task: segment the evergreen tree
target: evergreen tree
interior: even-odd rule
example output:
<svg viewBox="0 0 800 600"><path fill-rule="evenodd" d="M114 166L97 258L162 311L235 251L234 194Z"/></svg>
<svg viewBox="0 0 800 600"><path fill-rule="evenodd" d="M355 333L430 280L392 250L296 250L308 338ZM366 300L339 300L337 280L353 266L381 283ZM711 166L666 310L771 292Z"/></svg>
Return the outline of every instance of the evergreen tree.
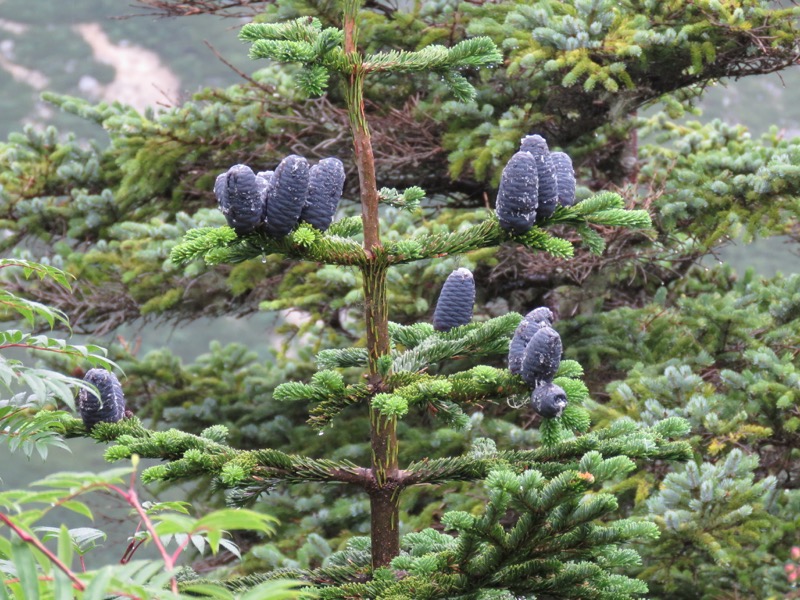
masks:
<svg viewBox="0 0 800 600"><path fill-rule="evenodd" d="M587 404L614 432L627 434L631 415L639 436L672 432L651 429L656 419L676 413L689 418L708 464L743 440L762 457L759 480L767 470L785 482L780 460L791 453L792 418L793 360L791 345L756 341L744 364L730 361L728 335L766 340L770 332L738 321L773 326L765 317L775 293L751 279L749 297L763 298L732 320L723 313L736 305L734 297L708 303L731 287L725 278L704 280L688 268L731 236L787 234L797 221L798 145L774 132L755 142L743 128L722 124L677 123L708 84L720 78L772 72L793 63L796 55L796 9L773 9L765 2L656 2L419 3L408 12L367 1L359 23L364 54L385 60L364 83L365 110L374 131L375 175L383 207L380 229L385 255L403 257L385 274L387 303L398 322L385 342L408 352L406 329L430 314L440 282L456 267L472 267L478 284L478 314L486 319L547 302L561 314L588 313L581 321L556 321L567 353L586 364L589 388L597 395L612 378L627 382L633 393L614 383L609 407ZM214 347L197 364L185 366L164 351L121 360L130 374L125 393L137 412L199 435L222 418L230 424L230 446L252 452L267 445L294 457L302 447L319 460L369 460L369 449L350 444L350 431L369 431L370 420L343 413L347 426L327 428L311 444L303 434L304 403L271 402L274 385L294 377L312 383L280 389L318 403L312 423L322 426L348 405L328 387L337 362L311 366L313 356L363 367L363 352L325 353L363 335L351 316L369 299L361 263L340 264L362 244L357 220L341 220L324 235L304 226L280 241L262 235L252 244L237 244L222 215L208 206L215 176L235 163L274 167L289 152L315 159L335 153L346 165L345 198L357 199L358 161L348 148L348 98L334 76L321 99L308 98L322 91L333 38L317 37L315 47L254 44L264 54L279 50L301 64L287 69L267 66L241 87L204 91L184 106L156 115L48 95L61 107L104 125L112 143L87 147L54 132L14 134L0 152L5 249L36 239L49 260L78 275L81 286L71 297L46 284L31 288L37 296L79 316L78 329L99 334L141 316L180 320L300 306L312 315L291 333L313 335L313 345L268 364L254 364L245 347ZM524 135L542 132L553 149L563 147L576 163L579 205L612 198L592 193L613 188L629 207L647 208L653 218L652 235L596 219L566 209L544 224L554 236L511 243L497 227L487 227L486 198L494 200L503 169ZM404 441L398 461L480 455L484 437L496 438L509 467L539 467L537 459L512 453L552 439L512 424L492 396L478 395L481 410L471 414L472 432L456 434L450 425L464 422L453 407L435 402L427 411L452 420L426 434L427 416L415 414L413 409L396 424ZM304 484L296 489L310 492L297 533L324 528L335 545L364 528L365 505L357 499L336 500ZM320 32L343 29L341 14L334 2L265 3L260 27L299 17L318 17ZM451 72L446 50L483 34L502 47L504 63L491 70ZM644 500L664 478L665 470L653 467L610 487L638 491L619 511L659 512ZM245 458L210 467L178 461L175 474L206 473L237 489L250 476ZM699 405L682 405L680 389L694 380L679 361L716 386L702 390L721 409L718 422ZM671 561L667 542L647 550L646 577L668 587L693 575L664 575L654 565ZM166 1L146 3L168 13L236 11L239 3ZM426 488L410 488L405 495L419 506L403 518L424 525L441 521ZM524 515L520 498L504 499L505 472L487 479L487 497ZM448 539L418 538L420 557L438 553L435 565L452 564ZM190 232L185 244L213 266L190 260L180 269L167 258L180 237ZM788 550L787 539L769 538L757 550L770 569ZM329 563L367 566L363 542L356 540ZM446 354L466 339L447 345L431 360L437 377L457 377ZM271 495L279 517L298 513L293 498L280 487ZM782 512L794 532L796 500L787 496L763 509ZM279 567L300 546L306 554L326 553L291 541L270 555ZM428 557L420 563L398 563L397 568L430 580ZM781 323L791 335L797 330L793 300L786 300ZM449 507L471 510L481 501L459 490ZM479 578L486 555L469 564L470 584L492 586ZM409 211L420 198L414 184L426 189L425 222ZM492 334L508 341L517 322L498 321ZM387 578L357 592L379 594L395 585ZM391 413L403 404L391 392L377 402ZM642 120L635 110L658 104L666 111ZM708 597L715 597L716 570L703 575ZM564 470L593 447L564 454ZM697 560L726 560L698 546ZM737 394L758 405L735 412ZM740 563L724 572L732 580L748 570ZM721 359L722 369L712 367L698 347ZM412 352L401 366L410 371L421 368ZM579 242L570 261L559 255L571 251L560 239ZM206 445L175 433L169 443ZM696 321L681 295L696 299ZM474 377L496 383L495 374L480 370ZM345 386L359 384L352 371L345 371ZM18 291L29 284L11 280L7 289ZM459 260L441 256L477 249ZM316 572L317 581L330 581L336 574ZM646 388L661 389L654 405ZM354 404L371 396L356 389ZM466 521L451 524L463 536ZM420 71L440 65L432 77ZM712 376L725 372L722 386Z"/></svg>

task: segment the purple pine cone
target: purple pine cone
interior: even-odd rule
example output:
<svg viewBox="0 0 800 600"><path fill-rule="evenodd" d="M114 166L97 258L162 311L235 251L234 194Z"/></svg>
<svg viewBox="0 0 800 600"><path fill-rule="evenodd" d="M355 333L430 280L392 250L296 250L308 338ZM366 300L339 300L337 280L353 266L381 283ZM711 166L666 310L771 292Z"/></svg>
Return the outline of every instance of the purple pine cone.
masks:
<svg viewBox="0 0 800 600"><path fill-rule="evenodd" d="M549 217L553 214L558 202L558 187L555 167L551 159L548 146L544 138L538 135L533 135L522 138L520 152L528 152L534 157L537 169L538 185L538 204L536 220L540 221Z"/></svg>
<svg viewBox="0 0 800 600"><path fill-rule="evenodd" d="M524 381L534 388L545 382L551 382L555 376L560 364L562 351L562 344L559 334L548 325L536 330L525 350L520 373Z"/></svg>
<svg viewBox="0 0 800 600"><path fill-rule="evenodd" d="M318 164L311 167L309 174L308 196L301 213L300 218L322 231L326 231L332 221L342 195L345 178L345 172L343 164L338 158L331 157L322 160Z"/></svg>
<svg viewBox="0 0 800 600"><path fill-rule="evenodd" d="M261 171L256 173L256 177L261 178L266 182L269 188L272 184L274 176L274 171Z"/></svg>
<svg viewBox="0 0 800 600"><path fill-rule="evenodd" d="M260 225L263 219L265 204L256 176L247 165L234 165L225 173L218 176L215 182L214 190L220 211L224 214L229 225L240 235L250 233Z"/></svg>
<svg viewBox="0 0 800 600"><path fill-rule="evenodd" d="M295 155L289 155L283 159L275 170L269 192L266 208L266 229L268 234L277 237L282 237L290 233L297 224L305 202L308 191L309 177L309 165L305 158Z"/></svg>
<svg viewBox="0 0 800 600"><path fill-rule="evenodd" d="M522 365L525 349L533 336L537 330L543 327L552 325L554 318L552 313L548 307L538 307L527 314L517 327L510 343L508 359L510 373L519 374L522 369Z"/></svg>
<svg viewBox="0 0 800 600"><path fill-rule="evenodd" d="M434 329L438 331L448 331L453 328L467 324L471 321L473 314L473 307L475 299L475 285L472 273L467 268L459 268L449 275L443 286L434 312L433 321Z"/></svg>
<svg viewBox="0 0 800 600"><path fill-rule="evenodd" d="M93 368L88 371L84 377L84 381L95 386L100 394L99 399L96 393L82 388L79 393L77 405L85 427L90 431L98 422L117 422L125 417L126 402L119 382L116 376L108 370L100 368Z"/></svg>
<svg viewBox="0 0 800 600"><path fill-rule="evenodd" d="M568 403L567 395L561 387L552 383L544 383L533 390L531 398L531 405L534 411L543 417L548 418L556 418L561 416Z"/></svg>
<svg viewBox="0 0 800 600"><path fill-rule="evenodd" d="M576 182L572 160L565 152L554 152L550 155L555 168L558 188L558 202L563 206L571 206L575 204L575 198Z"/></svg>
<svg viewBox="0 0 800 600"><path fill-rule="evenodd" d="M520 152L528 152L535 156L543 155L549 153L549 148L545 139L541 136L537 134L524 136L521 141L520 148Z"/></svg>
<svg viewBox="0 0 800 600"><path fill-rule="evenodd" d="M519 152L514 154L505 167L502 173L496 201L496 214L502 228L515 234L521 234L530 230L536 219L538 203L538 180L537 167L533 156L527 152Z"/></svg>
<svg viewBox="0 0 800 600"><path fill-rule="evenodd" d="M537 307L525 315L525 319L537 322L546 322L547 326L552 326L555 319L553 314L551 310L547 307Z"/></svg>

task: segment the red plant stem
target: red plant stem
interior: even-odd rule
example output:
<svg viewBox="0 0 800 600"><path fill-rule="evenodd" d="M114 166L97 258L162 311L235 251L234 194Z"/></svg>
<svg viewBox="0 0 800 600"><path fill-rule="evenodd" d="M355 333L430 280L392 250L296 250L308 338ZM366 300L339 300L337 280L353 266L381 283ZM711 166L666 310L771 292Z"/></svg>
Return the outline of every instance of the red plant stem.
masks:
<svg viewBox="0 0 800 600"><path fill-rule="evenodd" d="M170 572L174 570L176 557L174 558L166 549L160 539L151 520L139 501L138 495L132 485L130 490L126 492L117 486L109 484L108 488L118 494L136 511L164 561L166 570ZM171 588L174 593L178 594L177 580L172 576L171 583Z"/></svg>
<svg viewBox="0 0 800 600"><path fill-rule="evenodd" d="M78 578L76 574L39 540L22 529L5 514L0 513L0 520L18 535L23 542L31 544L41 552L60 570L72 581L75 588L80 591L85 591L86 585Z"/></svg>

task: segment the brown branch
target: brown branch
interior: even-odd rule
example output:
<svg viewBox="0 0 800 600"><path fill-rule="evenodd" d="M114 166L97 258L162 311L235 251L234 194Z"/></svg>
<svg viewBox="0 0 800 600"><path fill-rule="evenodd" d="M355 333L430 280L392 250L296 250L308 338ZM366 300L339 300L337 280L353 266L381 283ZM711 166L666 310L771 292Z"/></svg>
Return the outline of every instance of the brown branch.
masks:
<svg viewBox="0 0 800 600"><path fill-rule="evenodd" d="M204 39L203 43L213 52L217 59L241 77L249 82L254 86L270 94L275 92L275 88L271 86L265 85L257 81L236 67L222 56L211 43Z"/></svg>

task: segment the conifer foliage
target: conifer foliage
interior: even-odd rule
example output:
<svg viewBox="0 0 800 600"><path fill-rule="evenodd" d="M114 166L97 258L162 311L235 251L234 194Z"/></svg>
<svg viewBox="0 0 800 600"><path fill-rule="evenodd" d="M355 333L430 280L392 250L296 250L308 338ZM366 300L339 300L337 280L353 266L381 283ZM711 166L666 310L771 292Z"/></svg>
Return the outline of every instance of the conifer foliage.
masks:
<svg viewBox="0 0 800 600"><path fill-rule="evenodd" d="M326 212L317 224L327 224L342 189L342 170L335 158L320 162L313 174L305 158L291 154L269 175L238 164L217 177L216 196L229 225L189 230L170 256L178 266L203 258L208 264L237 263L277 253L312 262L357 267L363 282L366 347L341 347L320 352L310 383L286 382L275 388L277 401L311 403L310 426L322 429L336 421L344 409L355 406L369 412L371 463L363 466L347 460L290 455L274 449L238 450L226 443L226 431L215 425L197 436L176 430L150 432L136 419L98 418L90 434L97 439L118 442L106 452L111 461L136 455L167 460L143 472L144 481L167 481L208 474L239 503L269 491L275 482L333 482L359 485L370 499L370 550L359 558L347 549L330 557L329 566L293 574L316 586L321 598L445 598L494 591L518 594L554 593L562 597L626 598L646 592L646 585L616 571L636 563L636 554L621 545L656 535L650 523L608 519L618 507L614 496L596 492L599 486L634 467L633 459L686 459L688 446L672 440L686 432L681 419L662 420L646 428L623 423L589 434L589 415L581 406L587 395L577 363L561 360L562 348L548 309L535 309L525 320L534 330L523 351L518 376L501 367L458 368L459 359L506 354L523 318L514 312L486 320L474 320L475 281L469 269L458 268L444 281L432 323L392 324L386 290L388 273L395 265L494 247L506 241L553 254L572 255L572 243L546 231L553 223L585 231L597 220L608 226L643 227L650 225L646 212L625 210L618 195L600 194L577 204L557 207L558 185L546 145L526 150L529 140L523 142L524 180L519 180L513 157L498 198L498 220L491 216L465 229L436 233L422 231L406 240L383 244L369 126L364 110L363 77L389 73L432 72L442 75L457 100L472 99L475 90L459 70L497 63L500 54L488 38L470 38L450 48L433 45L416 52L363 54L358 49L358 1L343 2L343 30L323 29L315 18L244 26L241 37L252 43L251 56L300 63L305 74L298 80L309 95L323 92L332 76L341 76L358 167L361 211L360 228L347 219L322 227L300 220L322 206ZM542 417L540 443L533 449L513 452L492 450L491 440L481 441L482 450L434 460L421 456L406 465L400 465L398 423L410 414L429 412L455 430L468 425L466 410L479 400L507 401L529 395L533 387L533 404ZM454 481L483 482L490 502L482 513L448 512L441 521L449 535L429 529L400 538L399 506L405 489ZM524 187L527 226L506 228L502 221L504 197L518 213L516 187ZM346 368L362 369L362 378L346 378ZM118 387L99 385L102 397Z"/></svg>
<svg viewBox="0 0 800 600"><path fill-rule="evenodd" d="M0 249L33 247L80 277L76 293L66 295L58 284L4 276L7 293L24 289L80 318L77 327L99 334L142 316L175 319L298 308L312 314L308 323L291 329L307 342L294 354L259 362L244 345L213 346L194 364L186 366L165 349L127 360L124 395L152 430L136 418L75 419L40 411L31 427L30 406L4 406L4 423L24 450L41 452L64 431L111 443L109 461L139 455L163 460L143 473L147 483L204 477L231 502L270 504L299 536L263 546L251 574L226 583L238 595L282 573L300 578L324 598L474 598L549 597L626 598L650 588L651 597L700 596L713 599L783 592L780 564L798 529L797 278L734 285L716 270L683 280L691 264L729 237L797 233L800 144L774 131L755 141L742 126L677 121L709 82L782 69L797 61L797 7L779 9L769 2L427 1L406 12L393 3L359 2L146 1L168 14L265 9L241 34L255 58L272 60L244 84L200 92L185 104L157 114L48 94L45 100L104 127L110 141L107 147L29 128L0 145ZM8 362L0 373L37 387L37 373ZM43 397L71 402L70 388L44 382ZM43 337L8 331L6 344L42 345ZM695 459L668 476L665 461L689 459L688 446L676 437L694 443ZM593 313L558 321L542 305L544 295L558 314ZM452 270L464 275L452 293L443 289ZM639 119L638 107L666 109ZM103 388L86 389L89 408Z"/></svg>

